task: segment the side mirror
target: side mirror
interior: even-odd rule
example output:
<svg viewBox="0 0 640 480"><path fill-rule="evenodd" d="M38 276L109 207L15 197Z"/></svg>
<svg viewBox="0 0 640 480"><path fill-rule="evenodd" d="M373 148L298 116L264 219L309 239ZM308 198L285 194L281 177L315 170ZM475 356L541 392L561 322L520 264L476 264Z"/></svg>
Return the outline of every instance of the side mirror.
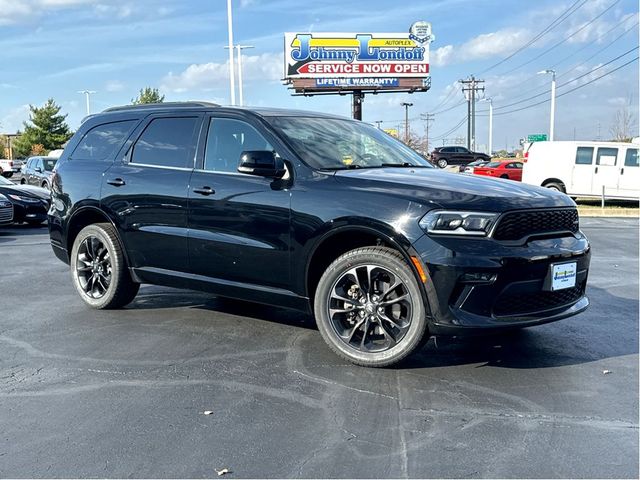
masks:
<svg viewBox="0 0 640 480"><path fill-rule="evenodd" d="M274 178L281 178L285 173L284 161L277 157L273 151L267 151L255 150L253 151L245 151L241 154L238 168L238 172L253 175Z"/></svg>

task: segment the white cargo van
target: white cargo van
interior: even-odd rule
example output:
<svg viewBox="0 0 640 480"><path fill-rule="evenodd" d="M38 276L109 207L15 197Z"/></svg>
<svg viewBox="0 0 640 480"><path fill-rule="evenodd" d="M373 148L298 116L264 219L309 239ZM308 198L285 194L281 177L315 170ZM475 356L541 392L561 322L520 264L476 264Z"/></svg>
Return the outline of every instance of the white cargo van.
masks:
<svg viewBox="0 0 640 480"><path fill-rule="evenodd" d="M604 193L606 198L636 200L640 199L640 170L638 152L640 145L633 143L627 143L576 141L545 141L543 142L534 142L525 147L522 182L556 189L575 197L600 197Z"/></svg>

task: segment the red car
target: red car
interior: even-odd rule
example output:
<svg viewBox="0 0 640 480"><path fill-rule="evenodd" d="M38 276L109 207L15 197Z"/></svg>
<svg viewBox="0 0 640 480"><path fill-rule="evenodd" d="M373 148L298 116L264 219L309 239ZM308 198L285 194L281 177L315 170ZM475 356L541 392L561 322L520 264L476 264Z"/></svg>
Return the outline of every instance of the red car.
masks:
<svg viewBox="0 0 640 480"><path fill-rule="evenodd" d="M505 161L493 161L481 166L475 167L473 173L479 175L489 176L508 179L516 181L522 181L522 173L523 163L519 161L503 160Z"/></svg>

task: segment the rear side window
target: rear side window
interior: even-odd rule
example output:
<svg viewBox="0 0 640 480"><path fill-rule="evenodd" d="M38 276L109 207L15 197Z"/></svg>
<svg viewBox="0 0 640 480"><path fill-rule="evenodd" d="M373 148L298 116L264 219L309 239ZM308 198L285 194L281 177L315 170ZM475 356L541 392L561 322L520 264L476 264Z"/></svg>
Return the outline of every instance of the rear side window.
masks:
<svg viewBox="0 0 640 480"><path fill-rule="evenodd" d="M575 163L582 165L591 165L593 161L593 147L578 147L577 150Z"/></svg>
<svg viewBox="0 0 640 480"><path fill-rule="evenodd" d="M638 149L633 149L629 148L631 149L627 149L624 165L628 167L639 167Z"/></svg>
<svg viewBox="0 0 640 480"><path fill-rule="evenodd" d="M450 153L454 151L454 147L445 147L440 149L440 152L446 153Z"/></svg>
<svg viewBox="0 0 640 480"><path fill-rule="evenodd" d="M151 121L135 144L131 158L132 163L155 166L181 168L193 168L196 145L196 129L199 119L198 117L173 117L171 118L157 118Z"/></svg>
<svg viewBox="0 0 640 480"><path fill-rule="evenodd" d="M88 131L77 146L71 156L72 158L77 159L101 161L110 159L122 145L137 123L137 120L129 120L127 121L116 122L99 125Z"/></svg>
<svg viewBox="0 0 640 480"><path fill-rule="evenodd" d="M617 148L598 148L597 156L596 161L596 165L611 166L615 166L617 158L618 150Z"/></svg>

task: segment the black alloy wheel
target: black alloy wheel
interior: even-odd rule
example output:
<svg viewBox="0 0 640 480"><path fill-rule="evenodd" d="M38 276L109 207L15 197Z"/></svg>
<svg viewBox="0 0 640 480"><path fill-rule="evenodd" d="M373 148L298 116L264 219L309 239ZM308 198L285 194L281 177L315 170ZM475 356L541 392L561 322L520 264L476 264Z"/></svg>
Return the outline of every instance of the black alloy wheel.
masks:
<svg viewBox="0 0 640 480"><path fill-rule="evenodd" d="M112 273L111 259L108 250L99 238L92 236L88 236L82 242L76 255L76 275L84 293L92 299L97 299L102 297L106 294L111 283Z"/></svg>

